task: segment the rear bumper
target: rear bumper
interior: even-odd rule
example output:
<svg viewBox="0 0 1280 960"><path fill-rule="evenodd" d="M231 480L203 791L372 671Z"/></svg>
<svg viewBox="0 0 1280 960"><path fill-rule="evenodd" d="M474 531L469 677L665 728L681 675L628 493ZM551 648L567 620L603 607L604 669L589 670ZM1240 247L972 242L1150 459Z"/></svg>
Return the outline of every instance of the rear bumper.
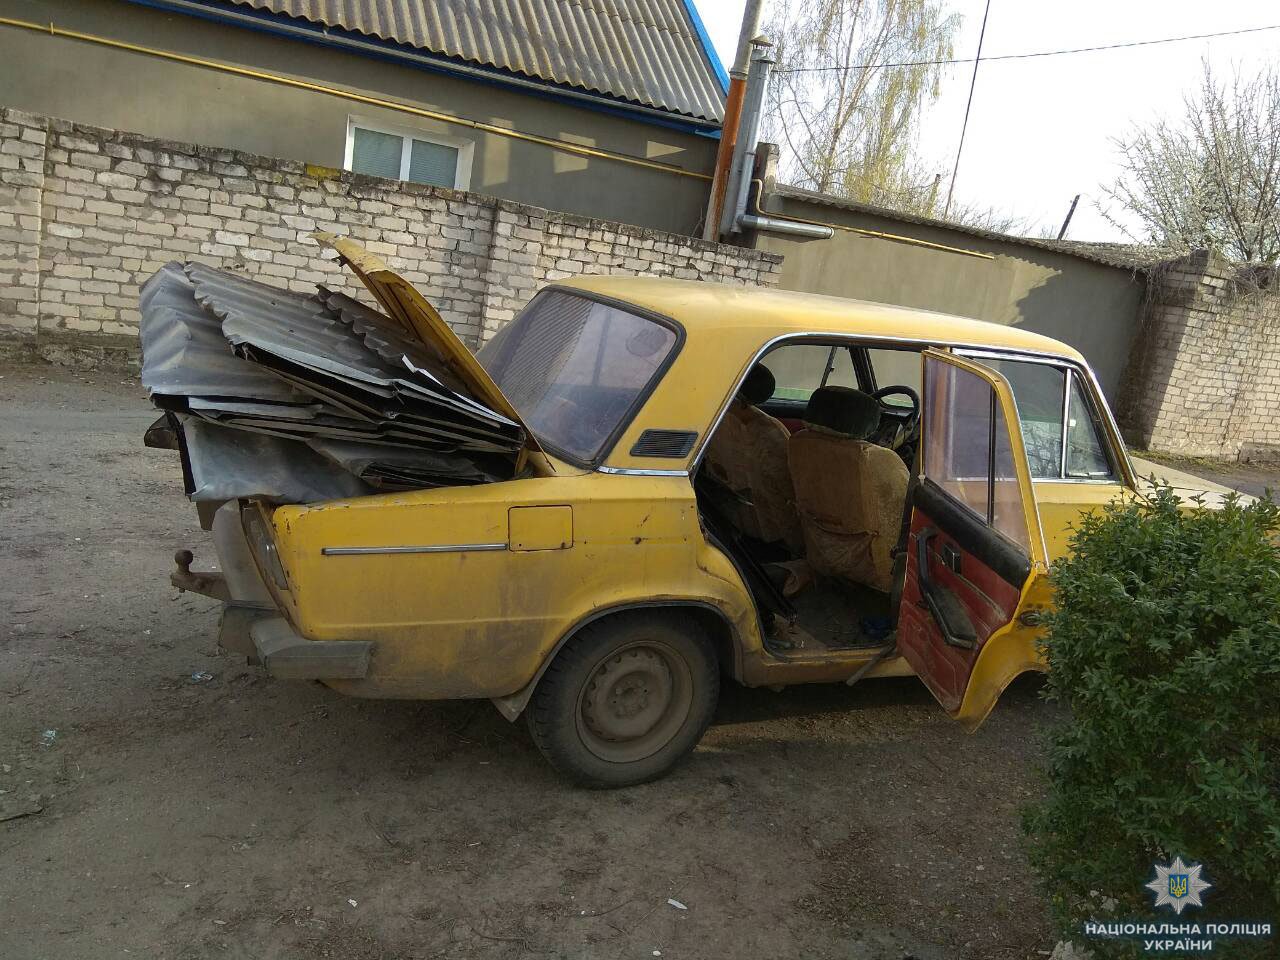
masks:
<svg viewBox="0 0 1280 960"><path fill-rule="evenodd" d="M298 634L282 616L257 618L248 629L257 658L271 676L282 679L349 680L364 679L367 675L374 645L372 641L312 641Z"/></svg>
<svg viewBox="0 0 1280 960"><path fill-rule="evenodd" d="M224 604L220 623L219 642L226 651L245 655L251 663L261 664L271 676L282 679L350 680L366 678L374 644L370 641L311 641L297 633L277 609L255 604L241 604L233 601Z"/></svg>
<svg viewBox="0 0 1280 960"><path fill-rule="evenodd" d="M213 536L222 571L191 571L192 551L182 550L174 557L178 567L169 579L178 590L198 593L224 602L218 639L225 650L246 655L253 662L261 663L271 676L282 679L361 680L367 677L374 643L370 641L311 641L297 632L281 614L254 561L240 519L239 504L230 500L215 512L212 524Z"/></svg>

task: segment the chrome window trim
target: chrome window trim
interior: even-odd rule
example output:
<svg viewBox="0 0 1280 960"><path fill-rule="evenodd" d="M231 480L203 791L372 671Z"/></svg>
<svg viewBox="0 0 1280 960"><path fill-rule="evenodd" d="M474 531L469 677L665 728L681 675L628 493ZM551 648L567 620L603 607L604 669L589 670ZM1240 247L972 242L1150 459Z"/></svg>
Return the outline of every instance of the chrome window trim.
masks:
<svg viewBox="0 0 1280 960"><path fill-rule="evenodd" d="M1036 484L1088 484L1109 485L1122 487L1127 486L1120 477L1097 478L1077 477L1058 477L1036 478L1032 477L1032 482Z"/></svg>
<svg viewBox="0 0 1280 960"><path fill-rule="evenodd" d="M690 477L690 471L683 469L658 469L613 467L602 465L596 468L596 472L603 474L615 475L661 477Z"/></svg>
<svg viewBox="0 0 1280 960"><path fill-rule="evenodd" d="M920 339L863 334L845 334L817 331L802 331L778 335L768 340L759 348L734 382L708 429L703 432L686 475L696 472L707 450L709 441L727 414L730 404L752 367L768 352L784 342L795 340L835 340L855 345L869 344L920 348L937 347L951 349L961 355L985 355L1016 360L1064 365L1082 372L1096 399L1101 399L1101 409L1110 432L1108 439L1116 457L1121 476L1107 481L1081 480L1077 482L1109 482L1136 489L1136 474L1113 413L1088 362L1038 350L993 350L958 341ZM626 468L600 467L603 472L633 472ZM1076 482L1069 479L1055 482Z"/></svg>
<svg viewBox="0 0 1280 960"><path fill-rule="evenodd" d="M1070 425L1069 419L1072 388L1074 381L1074 371L1068 367L1065 371L1064 389L1062 404L1061 437L1059 468L1059 479L1067 479L1066 462L1068 452L1068 444Z"/></svg>
<svg viewBox="0 0 1280 960"><path fill-rule="evenodd" d="M1059 355L1036 353L1023 354L1016 351L1001 351L973 348L958 347L955 351L958 355L981 359L1007 360L1014 362L1029 362L1068 368L1073 361Z"/></svg>
<svg viewBox="0 0 1280 960"><path fill-rule="evenodd" d="M709 441L727 414L731 403L751 369L767 352L788 341L819 340L846 342L852 344L898 345L923 349L931 347L949 349L961 356L995 356L1015 360L1063 365L1082 372L1100 405L1110 432L1108 441L1120 469L1120 476L1106 481L1061 479L1048 482L1107 482L1136 489L1136 474L1112 411L1088 362L1037 350L993 350L958 341L920 339L862 334L841 334L828 331L801 331L779 335L768 340L759 348L734 382L709 428L702 433L701 441L690 462L689 474L696 472L708 448ZM1036 503L1035 516L1042 546L1047 555L1047 543L1039 510ZM627 472L620 468L606 468L610 471Z"/></svg>
<svg viewBox="0 0 1280 960"><path fill-rule="evenodd" d="M727 414L730 404L752 367L767 353L782 343L793 340L824 341L836 340L853 345L899 346L922 349L931 347L949 349L962 356L983 356L1078 367L1082 368L1098 397L1103 396L1092 370L1086 362L1079 362L1061 355L1035 350L993 350L963 342L943 339L933 340L864 334L856 334L816 331L802 331L778 335L768 340L759 348L737 378L710 426L702 435L700 444L691 462L690 473L695 472L705 454L709 440ZM1104 403L1107 419L1118 438L1120 435L1108 405ZM1127 451L1122 451L1127 465Z"/></svg>
<svg viewBox="0 0 1280 960"><path fill-rule="evenodd" d="M506 542L499 543L485 543L430 545L379 546L359 547L323 547L320 552L324 556L340 556L402 554L419 554L505 551L509 548Z"/></svg>

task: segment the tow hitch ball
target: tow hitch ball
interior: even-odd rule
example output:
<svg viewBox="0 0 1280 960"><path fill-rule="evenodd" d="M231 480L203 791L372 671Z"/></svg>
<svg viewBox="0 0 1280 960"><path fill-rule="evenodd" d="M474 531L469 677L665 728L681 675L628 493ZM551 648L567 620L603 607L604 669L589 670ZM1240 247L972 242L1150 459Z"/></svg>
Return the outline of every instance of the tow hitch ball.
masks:
<svg viewBox="0 0 1280 960"><path fill-rule="evenodd" d="M201 594L225 602L231 600L224 575L213 571L191 571L191 565L195 559L192 550L184 548L176 551L174 558L177 568L170 576L171 583L181 592L188 591Z"/></svg>

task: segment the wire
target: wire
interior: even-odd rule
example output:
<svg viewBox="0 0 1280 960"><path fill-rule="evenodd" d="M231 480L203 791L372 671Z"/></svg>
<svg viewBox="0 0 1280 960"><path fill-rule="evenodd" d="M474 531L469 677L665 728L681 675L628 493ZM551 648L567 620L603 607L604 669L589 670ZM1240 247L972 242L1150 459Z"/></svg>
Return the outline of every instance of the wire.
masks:
<svg viewBox="0 0 1280 960"><path fill-rule="evenodd" d="M1076 48L970 58L913 61L844 66L805 67L773 70L775 74L807 73L941 65L952 65L985 62L1040 58L1155 45L1257 33L1280 29L1280 24L1217 32Z"/></svg>
<svg viewBox="0 0 1280 960"><path fill-rule="evenodd" d="M974 59L972 76L958 145L955 158L952 175L949 182L943 219L948 219L951 207L954 187L959 167L976 86L976 80L982 59L981 55L990 6L990 0L986 1L976 55Z"/></svg>

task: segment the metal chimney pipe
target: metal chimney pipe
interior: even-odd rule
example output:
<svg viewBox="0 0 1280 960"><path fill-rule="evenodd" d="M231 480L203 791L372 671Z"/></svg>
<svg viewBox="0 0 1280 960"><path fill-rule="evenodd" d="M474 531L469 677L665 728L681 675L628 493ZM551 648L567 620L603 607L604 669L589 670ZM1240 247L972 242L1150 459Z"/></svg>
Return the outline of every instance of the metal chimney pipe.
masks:
<svg viewBox="0 0 1280 960"><path fill-rule="evenodd" d="M799 236L816 239L830 239L834 234L834 228L829 225L782 219L772 217L744 214L738 221L742 228L767 232Z"/></svg>
<svg viewBox="0 0 1280 960"><path fill-rule="evenodd" d="M736 56L731 70L720 139L707 207L704 218L703 239L717 241L734 147L737 139L751 56L752 42L759 33L764 0L746 0Z"/></svg>
<svg viewBox="0 0 1280 960"><path fill-rule="evenodd" d="M727 193L721 225L721 234L741 232L740 221L746 211L754 167L770 73L775 60L763 43L753 58L744 101L741 131L735 148L731 175L734 180Z"/></svg>

